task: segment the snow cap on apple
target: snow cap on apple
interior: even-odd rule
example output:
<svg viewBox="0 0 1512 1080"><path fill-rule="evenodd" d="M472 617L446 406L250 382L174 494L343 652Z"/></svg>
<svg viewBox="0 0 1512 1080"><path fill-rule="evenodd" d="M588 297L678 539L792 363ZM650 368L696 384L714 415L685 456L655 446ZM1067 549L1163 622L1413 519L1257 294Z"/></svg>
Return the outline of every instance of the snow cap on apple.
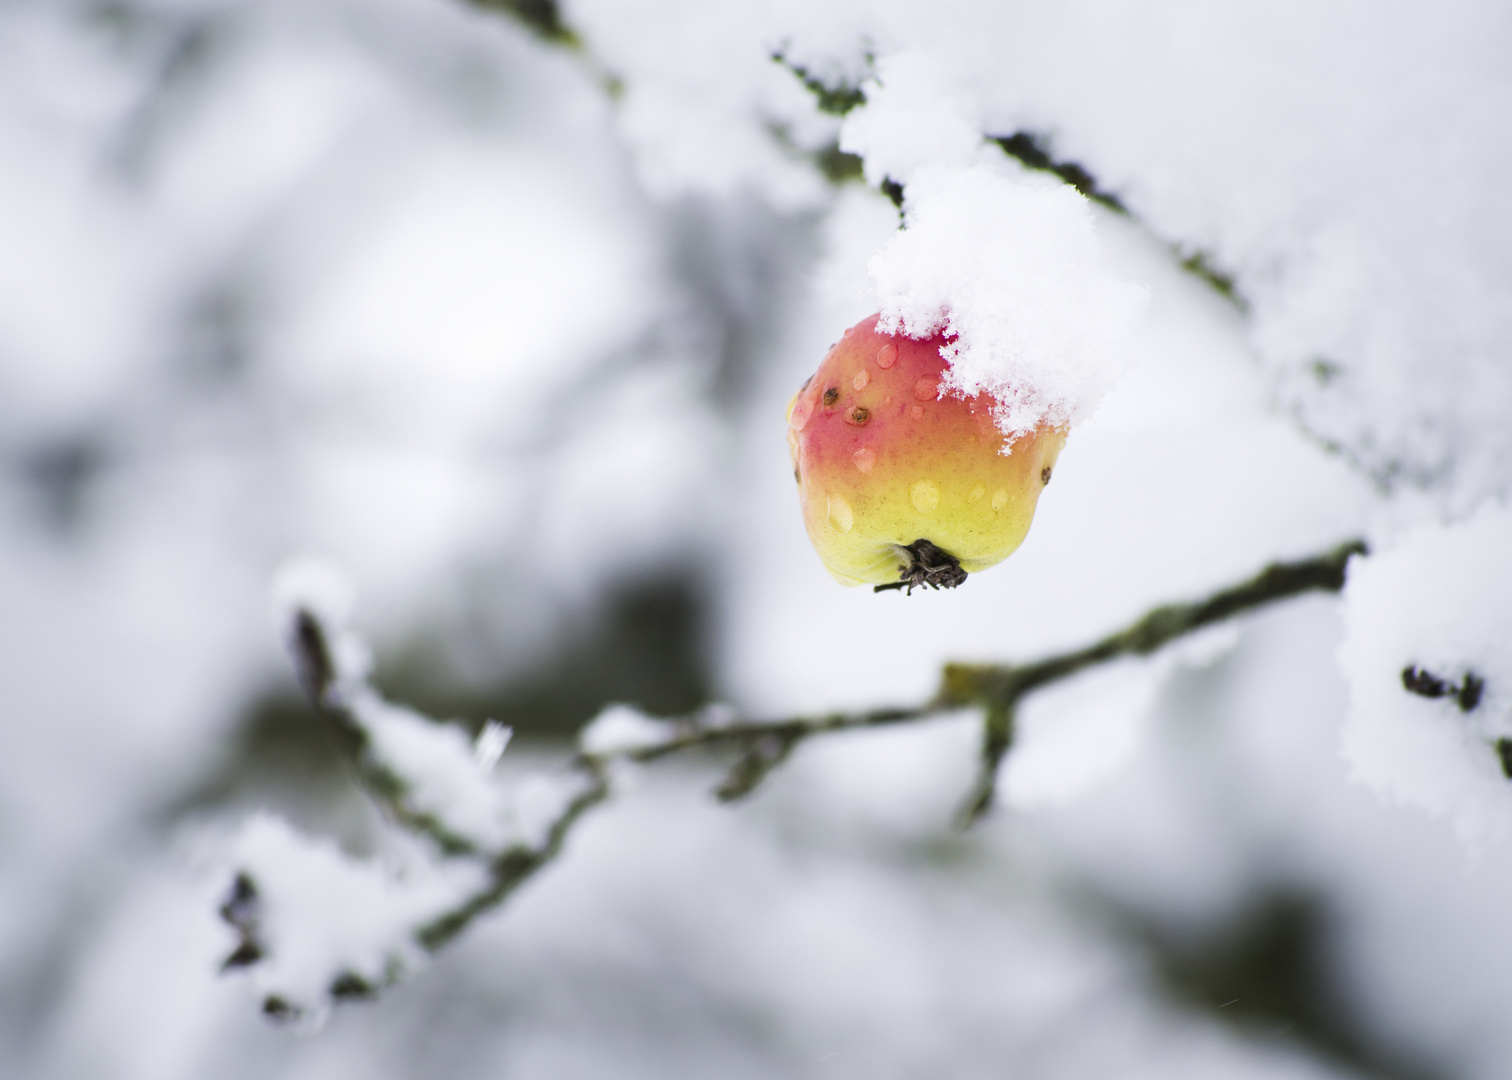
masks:
<svg viewBox="0 0 1512 1080"><path fill-rule="evenodd" d="M868 265L880 311L848 330L790 405L788 438L809 536L830 573L844 584L950 587L1009 556L1023 540L1066 433L1090 413L1128 367L1132 335L1148 294L1108 267L1095 233L1093 213L1083 195L1055 179L1026 173L980 137L965 94L947 85L928 55L914 51L880 61L877 79L866 83L867 103L846 118L841 147L864 156L869 179L890 178L904 184L904 224Z"/></svg>

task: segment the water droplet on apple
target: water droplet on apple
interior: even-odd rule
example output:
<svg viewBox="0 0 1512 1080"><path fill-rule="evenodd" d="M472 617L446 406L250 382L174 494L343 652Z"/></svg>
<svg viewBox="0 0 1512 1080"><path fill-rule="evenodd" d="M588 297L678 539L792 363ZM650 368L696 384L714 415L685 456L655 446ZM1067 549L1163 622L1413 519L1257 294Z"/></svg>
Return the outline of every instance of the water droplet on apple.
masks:
<svg viewBox="0 0 1512 1080"><path fill-rule="evenodd" d="M830 525L842 534L850 531L854 522L854 517L852 509L846 500L839 496L832 495L827 497L827 515Z"/></svg>
<svg viewBox="0 0 1512 1080"><path fill-rule="evenodd" d="M853 389L858 392L864 390L870 381L870 373L863 367L855 376L852 382Z"/></svg>
<svg viewBox="0 0 1512 1080"><path fill-rule="evenodd" d="M812 398L799 397L792 406L789 418L790 427L794 430L801 431L811 417L814 408Z"/></svg>
<svg viewBox="0 0 1512 1080"><path fill-rule="evenodd" d="M910 499L915 509L921 513L929 513L937 506L940 494L938 486L932 480L920 480L913 484L910 490Z"/></svg>
<svg viewBox="0 0 1512 1080"><path fill-rule="evenodd" d="M938 399L938 383L936 379L927 376L921 378L915 383L913 391L916 398L921 401Z"/></svg>
<svg viewBox="0 0 1512 1080"><path fill-rule="evenodd" d="M924 411L923 407L919 405L912 405L910 408L910 414L913 419L919 419L923 417Z"/></svg>
<svg viewBox="0 0 1512 1080"><path fill-rule="evenodd" d="M968 501L973 502L979 501L985 493L985 487L979 483L972 488L968 496Z"/></svg>
<svg viewBox="0 0 1512 1080"><path fill-rule="evenodd" d="M875 464L876 458L875 452L868 448L860 448L853 455L853 461L857 469L863 473L869 473Z"/></svg>
<svg viewBox="0 0 1512 1080"><path fill-rule="evenodd" d="M885 370L891 368L898 360L898 350L896 344L888 343L882 346L877 355L876 361L879 367Z"/></svg>
<svg viewBox="0 0 1512 1080"><path fill-rule="evenodd" d="M1009 500L1008 492L1004 489L999 489L992 495L991 505L994 511L1001 511L1008 504Z"/></svg>

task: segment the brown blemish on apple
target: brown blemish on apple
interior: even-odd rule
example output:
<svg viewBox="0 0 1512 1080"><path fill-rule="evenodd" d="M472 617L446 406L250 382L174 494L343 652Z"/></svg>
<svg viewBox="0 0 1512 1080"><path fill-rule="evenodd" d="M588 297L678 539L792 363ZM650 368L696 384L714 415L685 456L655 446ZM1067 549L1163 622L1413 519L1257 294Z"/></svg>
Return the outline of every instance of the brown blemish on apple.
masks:
<svg viewBox="0 0 1512 1080"><path fill-rule="evenodd" d="M1052 475L1052 468L1049 466L1045 466L1041 472L1041 477L1042 485L1046 485L1050 482Z"/></svg>
<svg viewBox="0 0 1512 1080"><path fill-rule="evenodd" d="M822 396L823 405L827 407L833 405L838 401L839 395L839 391L837 387L830 387L825 390Z"/></svg>
<svg viewBox="0 0 1512 1080"><path fill-rule="evenodd" d="M864 407L858 406L845 415L845 420L849 423L858 426L864 425L870 418L870 410Z"/></svg>

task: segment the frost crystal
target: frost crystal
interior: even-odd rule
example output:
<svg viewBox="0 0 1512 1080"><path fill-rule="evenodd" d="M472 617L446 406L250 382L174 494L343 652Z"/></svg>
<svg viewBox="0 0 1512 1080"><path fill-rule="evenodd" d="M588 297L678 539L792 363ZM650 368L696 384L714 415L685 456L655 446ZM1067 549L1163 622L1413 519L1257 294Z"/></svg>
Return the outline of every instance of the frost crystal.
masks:
<svg viewBox="0 0 1512 1080"><path fill-rule="evenodd" d="M1512 830L1512 510L1487 508L1466 523L1420 529L1388 553L1351 561L1345 595L1345 637L1339 657L1350 688L1350 706L1342 747L1355 779L1405 802L1450 818L1460 839L1479 847Z"/></svg>
<svg viewBox="0 0 1512 1080"><path fill-rule="evenodd" d="M489 718L478 734L473 745L474 756L481 772L486 773L490 772L500 759L512 737L513 729Z"/></svg>

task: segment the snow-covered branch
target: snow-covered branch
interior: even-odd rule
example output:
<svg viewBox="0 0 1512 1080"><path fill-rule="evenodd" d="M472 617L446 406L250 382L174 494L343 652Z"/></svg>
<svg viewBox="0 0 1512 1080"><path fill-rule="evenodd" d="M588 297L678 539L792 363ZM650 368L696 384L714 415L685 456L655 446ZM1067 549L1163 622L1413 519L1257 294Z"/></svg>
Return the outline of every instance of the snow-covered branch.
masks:
<svg viewBox="0 0 1512 1080"><path fill-rule="evenodd" d="M239 936L225 968L252 968L267 1016L317 1023L338 1000L366 997L397 981L557 855L571 825L609 790L600 761L584 755L558 775L535 775L508 789L488 775L508 740L508 730L489 721L474 744L458 729L387 701L369 684L367 648L344 626L349 599L343 580L315 563L295 563L281 576L277 590L287 641L303 689L331 728L358 781L395 828L387 861L352 859L328 842L311 841L267 814L249 820L235 844L235 878L220 914Z"/></svg>
<svg viewBox="0 0 1512 1080"><path fill-rule="evenodd" d="M1029 693L1121 656L1145 656L1206 627L1307 591L1339 591L1349 557L1365 552L1356 540L1312 558L1273 564L1254 577L1195 602L1159 607L1113 635L1080 649L1021 664L948 664L936 695L915 705L746 720L718 707L677 719L655 719L626 706L611 706L579 734L579 751L559 775L530 777L510 789L488 775L506 737L491 723L473 746L454 725L442 724L384 700L367 681L366 650L344 625L346 600L338 581L310 566L297 567L281 581L288 644L305 691L333 730L363 789L397 828L396 857L385 862L349 858L329 842L311 841L266 814L250 819L236 845L233 881L220 913L239 938L224 967L251 970L269 1017L313 1022L340 1000L368 997L404 977L556 858L577 821L610 794L609 775L614 761L650 761L700 747L733 747L739 755L715 793L724 802L746 796L804 740L841 731L923 721L978 708L985 718L980 775L959 816L965 826L992 806L997 772L1012 743L1014 708Z"/></svg>
<svg viewBox="0 0 1512 1080"><path fill-rule="evenodd" d="M741 755L715 793L725 802L747 794L803 740L830 733L923 720L969 708L981 709L985 721L979 781L962 808L960 824L969 824L991 808L998 769L1011 745L1014 709L1030 693L1095 666L1127 656L1148 656L1178 639L1257 608L1311 591L1338 592L1344 585L1347 560L1366 551L1365 543L1354 539L1313 558L1271 564L1254 577L1198 601L1157 607L1124 629L1088 646L1028 663L980 665L954 663L946 665L936 696L917 705L759 720L739 720L714 710L680 721L654 721L641 717L641 727L628 724L622 710L611 710L583 732L584 756L602 762L616 756L645 762L699 746L737 746Z"/></svg>
<svg viewBox="0 0 1512 1080"><path fill-rule="evenodd" d="M1232 274L1216 265L1213 254L1179 240L1172 240L1146 221L1123 197L1101 185L1094 173L1078 161L1055 156L1051 140L1042 133L1023 129L1004 134L973 130L959 132L962 143L992 144L1029 171L1054 176L1088 200L1134 222L1170 254L1180 268L1200 280L1243 313L1250 309ZM907 181L873 160L868 168L865 136L857 143L853 121L850 140L814 151L811 156L827 179L836 184L871 176L881 192L903 212ZM820 112L846 117L868 105L867 85L840 80L828 83L777 50L772 59L793 73L813 97ZM836 154L847 160L844 168L833 167ZM871 89L878 89L873 79Z"/></svg>

